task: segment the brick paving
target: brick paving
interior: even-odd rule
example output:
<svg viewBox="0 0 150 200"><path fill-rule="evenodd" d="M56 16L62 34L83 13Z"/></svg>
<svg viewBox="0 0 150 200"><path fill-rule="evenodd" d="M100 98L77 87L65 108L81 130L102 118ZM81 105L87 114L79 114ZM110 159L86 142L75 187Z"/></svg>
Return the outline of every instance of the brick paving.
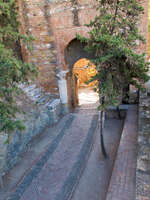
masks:
<svg viewBox="0 0 150 200"><path fill-rule="evenodd" d="M10 170L8 174L7 174L3 177L4 187L2 188L0 188L0 200L4 200L16 187L22 178L35 164L51 144L54 140L59 134L66 125L68 123L70 123L71 126L70 119L70 114L65 116L59 121L59 122L57 125L51 126L45 129L45 130L42 134L37 137L30 143L29 144L27 148L27 151L22 154L20 158L20 160L14 168Z"/></svg>
<svg viewBox="0 0 150 200"><path fill-rule="evenodd" d="M74 118L70 127L68 122L67 125L66 130L61 131L57 138L53 142L45 153L41 158L26 175L13 193L9 196L8 200L44 200L55 199L59 200L64 199L68 199L69 196L73 189L74 185L76 185L76 182L80 176L80 169L82 169L82 165L87 161L85 160L91 145L97 122L97 116L93 111L92 114L79 113L71 114L69 119Z"/></svg>
<svg viewBox="0 0 150 200"><path fill-rule="evenodd" d="M117 156L114 167L111 180L110 183L106 200L134 200L135 198L135 182L136 174L135 176L136 170L136 159L137 151L136 153L137 143L137 107L135 106L129 106L122 135L121 140L118 151Z"/></svg>
<svg viewBox="0 0 150 200"><path fill-rule="evenodd" d="M41 156L33 166L27 172L16 188L12 191L7 200L69 200L69 199L76 200L106 200L106 195L108 190L107 200L134 200L135 196L135 178L136 156L136 144L137 132L136 128L137 120L136 106L130 106L128 111L118 152L117 158L114 166L114 163L121 133L122 122L116 119L106 120L105 127L105 144L107 148L108 159L104 160L101 151L99 143L99 130L95 131L97 118L96 110L91 109L91 105L89 109L80 109L75 113L69 115L63 126L63 130L58 131L56 138L48 145ZM87 163L88 156L93 143L94 147ZM110 182L111 173L113 175ZM96 133L94 138L94 132ZM0 200L6 200L3 198Z"/></svg>
<svg viewBox="0 0 150 200"><path fill-rule="evenodd" d="M107 159L104 159L101 152L100 142L100 138L99 129L97 129L95 140L92 151L85 169L78 185L71 200L105 200L107 192L110 179L111 178L112 170L118 147L120 139L123 124L123 120L115 119L106 119L105 123L104 136L105 145L108 157Z"/></svg>

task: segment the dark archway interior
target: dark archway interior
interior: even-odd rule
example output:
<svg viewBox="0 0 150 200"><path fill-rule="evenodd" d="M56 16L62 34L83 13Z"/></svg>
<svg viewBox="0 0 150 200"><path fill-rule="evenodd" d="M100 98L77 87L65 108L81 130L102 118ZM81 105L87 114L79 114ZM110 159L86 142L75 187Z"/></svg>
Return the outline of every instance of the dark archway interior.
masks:
<svg viewBox="0 0 150 200"><path fill-rule="evenodd" d="M86 43L83 43L76 39L75 39L71 41L66 48L64 53L65 55L65 61L67 65L70 70L71 73L72 71L72 69L76 61L77 61L82 58L92 59L94 56L93 54L86 51L85 50Z"/></svg>
<svg viewBox="0 0 150 200"><path fill-rule="evenodd" d="M71 41L66 48L64 53L65 59L65 61L70 73L68 73L68 80L67 78L68 84L67 83L68 91L68 95L69 104L70 108L73 108L78 106L79 104L80 106L79 98L79 80L77 76L73 72L73 70L75 63L81 59L82 60L83 58L89 60L93 58L94 58L94 56L93 54L86 51L85 50L86 43L83 43L76 39L75 39ZM90 98L85 95L84 94L83 89L82 91L82 95L80 92L80 96L81 95L86 97L85 101L87 99L89 100ZM88 88L86 88L86 92L90 93L89 92ZM82 66L83 68L86 66Z"/></svg>

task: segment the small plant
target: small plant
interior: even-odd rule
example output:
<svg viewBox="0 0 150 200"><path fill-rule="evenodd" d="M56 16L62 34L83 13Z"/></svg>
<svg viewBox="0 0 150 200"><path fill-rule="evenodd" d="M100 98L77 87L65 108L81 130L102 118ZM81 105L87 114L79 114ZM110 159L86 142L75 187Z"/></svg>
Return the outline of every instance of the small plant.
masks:
<svg viewBox="0 0 150 200"><path fill-rule="evenodd" d="M77 35L78 39L83 42L86 42L86 50L94 53L95 57L91 60L96 66L97 73L90 81L98 80L98 85L96 89L99 94L100 102L99 108L103 117L103 113L110 105L117 106L120 104L120 97L124 98L127 94L122 91L126 88L131 84L140 89L143 88L143 84L149 80L150 78L147 74L149 67L149 63L145 61L145 53L139 54L135 52L138 47L139 42L145 43L145 39L139 34L138 27L139 20L141 15L143 14L144 10L140 3L136 0L97 0L97 15L93 21L86 25L89 29L89 37L84 37Z"/></svg>
<svg viewBox="0 0 150 200"><path fill-rule="evenodd" d="M19 22L17 21L18 17L18 9L16 6L16 0L2 0L0 3L0 132L3 131L8 133L16 129L25 129L21 121L16 119L16 112L20 112L15 102L14 97L20 94L20 90L18 86L20 82L21 83L28 82L29 78L33 77L37 72L36 67L31 64L27 63L23 63L22 59L21 61L20 51L18 55L16 51L15 52L16 47L20 42L24 42L28 48L30 42L34 39L30 35L30 37L20 34L18 31L19 26Z"/></svg>

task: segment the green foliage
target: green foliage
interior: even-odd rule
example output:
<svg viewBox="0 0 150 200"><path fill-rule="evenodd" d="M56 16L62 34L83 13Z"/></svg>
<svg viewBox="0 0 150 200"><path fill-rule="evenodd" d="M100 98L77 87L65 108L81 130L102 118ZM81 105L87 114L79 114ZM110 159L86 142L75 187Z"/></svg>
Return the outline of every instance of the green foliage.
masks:
<svg viewBox="0 0 150 200"><path fill-rule="evenodd" d="M29 78L33 77L37 72L35 67L31 64L27 63L23 63L20 57L16 55L16 51L14 50L17 44L20 44L20 41L26 43L26 47L31 42L33 38L25 35L20 34L18 31L19 26L19 22L17 21L18 17L18 10L16 6L16 0L0 0L0 131L4 131L8 133L16 129L25 129L21 121L16 119L16 112L20 112L15 102L14 97L20 94L20 90L18 86L21 83L28 82Z"/></svg>
<svg viewBox="0 0 150 200"><path fill-rule="evenodd" d="M144 43L145 39L139 34L137 25L139 21L140 15L144 12L143 8L138 1L134 0L97 0L97 15L93 21L86 25L90 28L89 34L88 38L77 35L78 39L83 42L87 42L86 50L94 53L95 57L92 61L96 66L97 74L89 81L98 80L98 85L97 90L99 93L101 100L106 99L100 107L101 110L105 110L109 105L113 105L117 106L120 103L119 96L123 96L123 88L127 87L130 84L134 85L137 88L142 88L143 83L147 82L150 78L147 74L149 67L149 63L145 61L145 54L136 54L136 48L138 48L137 41Z"/></svg>

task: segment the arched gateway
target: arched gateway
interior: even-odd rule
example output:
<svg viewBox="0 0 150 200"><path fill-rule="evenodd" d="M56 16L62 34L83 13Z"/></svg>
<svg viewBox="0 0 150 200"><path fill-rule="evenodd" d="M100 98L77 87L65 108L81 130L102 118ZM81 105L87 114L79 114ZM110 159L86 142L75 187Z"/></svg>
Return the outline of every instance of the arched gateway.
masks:
<svg viewBox="0 0 150 200"><path fill-rule="evenodd" d="M65 63L68 69L67 80L68 99L68 104L70 109L77 106L79 102L78 97L78 78L73 72L73 68L76 62L81 59L88 59L88 60L93 58L94 56L93 54L89 53L84 49L86 44L85 43L81 43L79 40L75 39L73 39L67 46L65 49L64 53L65 57ZM82 70L84 70L84 67L88 67L89 66L84 66L84 63L83 66Z"/></svg>
<svg viewBox="0 0 150 200"><path fill-rule="evenodd" d="M62 103L70 108L78 103L77 100L76 89L74 77L72 77L72 70L74 63L78 60L82 58L89 59L93 57L86 52L85 53L84 48L85 44L80 42L75 39L77 33L83 36L88 36L88 27L85 27L85 24L88 24L96 15L96 0L56 0L47 1L37 0L19 0L18 4L20 11L20 17L21 25L20 30L24 33L31 34L35 39L32 46L32 53L28 54L25 47L22 45L22 55L24 60L31 62L36 65L40 73L36 82L41 87L46 91L52 94L62 97ZM145 13L141 17L141 21L139 24L139 29L146 39L148 38L148 0L144 1L141 1L145 9ZM139 51L143 52L147 52L147 46L139 44ZM58 74L57 73L58 71L62 71Z"/></svg>

